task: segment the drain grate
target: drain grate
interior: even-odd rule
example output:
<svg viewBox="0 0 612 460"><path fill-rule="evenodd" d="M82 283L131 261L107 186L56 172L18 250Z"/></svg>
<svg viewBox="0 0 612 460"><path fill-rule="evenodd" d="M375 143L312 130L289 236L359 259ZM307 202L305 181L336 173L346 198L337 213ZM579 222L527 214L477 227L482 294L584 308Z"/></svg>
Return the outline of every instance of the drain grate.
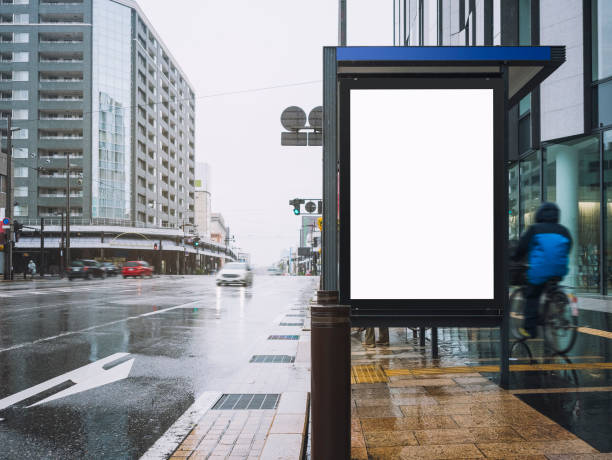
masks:
<svg viewBox="0 0 612 460"><path fill-rule="evenodd" d="M299 339L299 335L270 335L268 338L268 340L297 340Z"/></svg>
<svg viewBox="0 0 612 460"><path fill-rule="evenodd" d="M287 355L253 355L250 361L252 363L294 363L296 357Z"/></svg>
<svg viewBox="0 0 612 460"><path fill-rule="evenodd" d="M303 320L302 322L280 322L279 325L282 326L303 326L304 324Z"/></svg>
<svg viewBox="0 0 612 460"><path fill-rule="evenodd" d="M277 405L281 394L223 394L211 409L214 410L258 410L275 409Z"/></svg>

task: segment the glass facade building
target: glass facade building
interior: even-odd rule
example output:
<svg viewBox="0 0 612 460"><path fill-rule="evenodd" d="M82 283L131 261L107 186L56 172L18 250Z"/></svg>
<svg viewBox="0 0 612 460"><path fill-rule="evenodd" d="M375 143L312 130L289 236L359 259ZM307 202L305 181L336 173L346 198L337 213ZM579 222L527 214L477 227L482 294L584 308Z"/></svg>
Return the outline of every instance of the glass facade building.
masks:
<svg viewBox="0 0 612 460"><path fill-rule="evenodd" d="M15 177L15 187L28 189L18 200L18 211L23 223L36 225L41 217L56 218L67 206L67 178L70 184L70 213L74 224L91 225L109 224L179 228L195 220L195 94L186 76L134 0L38 0L26 2L0 2L0 14L5 18L0 31L0 119L12 114L14 126L18 127L13 143L14 168L30 172Z"/></svg>
<svg viewBox="0 0 612 460"><path fill-rule="evenodd" d="M570 258L570 270L565 282L578 291L606 295L612 287L612 3L608 0L577 0L560 4L555 0L519 0L514 2L475 0L395 0L394 41L396 45L414 46L531 45L566 45L567 61L556 72L510 111L509 218L509 237L514 241L534 221L536 209L544 201L556 202L561 210L561 223L570 229L574 242Z"/></svg>

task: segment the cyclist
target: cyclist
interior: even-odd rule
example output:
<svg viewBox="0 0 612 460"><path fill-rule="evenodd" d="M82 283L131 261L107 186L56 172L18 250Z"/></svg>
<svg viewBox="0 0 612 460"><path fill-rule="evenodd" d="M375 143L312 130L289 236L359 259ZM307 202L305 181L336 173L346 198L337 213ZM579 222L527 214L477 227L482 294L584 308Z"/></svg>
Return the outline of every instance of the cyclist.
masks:
<svg viewBox="0 0 612 460"><path fill-rule="evenodd" d="M541 204L536 213L535 221L521 237L512 260L518 261L528 255L528 262L526 296L523 327L519 328L520 334L526 338L535 338L537 334L539 299L548 281L554 277L564 277L568 271L569 254L572 243L572 238L567 228L558 223L560 211L556 203L546 202Z"/></svg>

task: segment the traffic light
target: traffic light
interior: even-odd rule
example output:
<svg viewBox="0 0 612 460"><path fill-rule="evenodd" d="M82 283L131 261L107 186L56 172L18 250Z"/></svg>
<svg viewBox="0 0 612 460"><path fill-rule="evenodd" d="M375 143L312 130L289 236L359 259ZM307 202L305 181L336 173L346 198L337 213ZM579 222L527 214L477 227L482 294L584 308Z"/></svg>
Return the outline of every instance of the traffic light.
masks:
<svg viewBox="0 0 612 460"><path fill-rule="evenodd" d="M193 240L193 246L194 248L198 248L200 245L200 239L199 237L195 237Z"/></svg>
<svg viewBox="0 0 612 460"><path fill-rule="evenodd" d="M297 199L290 200L288 205L292 205L294 207L293 212L295 216L300 215L301 211L301 205L305 203L305 200L295 198Z"/></svg>

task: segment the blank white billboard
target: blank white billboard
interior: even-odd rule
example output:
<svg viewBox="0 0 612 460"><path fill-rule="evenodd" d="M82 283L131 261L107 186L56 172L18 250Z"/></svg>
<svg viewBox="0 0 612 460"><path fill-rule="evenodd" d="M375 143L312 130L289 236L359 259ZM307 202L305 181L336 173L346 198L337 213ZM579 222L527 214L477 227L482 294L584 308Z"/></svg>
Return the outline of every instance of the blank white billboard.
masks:
<svg viewBox="0 0 612 460"><path fill-rule="evenodd" d="M494 299L493 89L351 89L350 95L350 299Z"/></svg>

